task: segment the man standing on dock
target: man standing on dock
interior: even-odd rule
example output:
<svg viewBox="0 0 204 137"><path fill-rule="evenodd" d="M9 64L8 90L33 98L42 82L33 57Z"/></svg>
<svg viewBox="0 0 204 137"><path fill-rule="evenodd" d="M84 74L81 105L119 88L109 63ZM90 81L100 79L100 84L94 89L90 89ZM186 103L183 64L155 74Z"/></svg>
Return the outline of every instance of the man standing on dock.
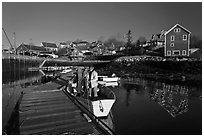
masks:
<svg viewBox="0 0 204 137"><path fill-rule="evenodd" d="M89 69L85 67L84 66L84 70L82 74L82 84L83 90L81 91L85 92L82 94L86 95L84 94L88 95L89 89Z"/></svg>
<svg viewBox="0 0 204 137"><path fill-rule="evenodd" d="M92 91L94 95L94 98L97 98L98 96L97 91L98 93L98 74L95 70L93 66L90 67L89 78L89 96L92 97Z"/></svg>

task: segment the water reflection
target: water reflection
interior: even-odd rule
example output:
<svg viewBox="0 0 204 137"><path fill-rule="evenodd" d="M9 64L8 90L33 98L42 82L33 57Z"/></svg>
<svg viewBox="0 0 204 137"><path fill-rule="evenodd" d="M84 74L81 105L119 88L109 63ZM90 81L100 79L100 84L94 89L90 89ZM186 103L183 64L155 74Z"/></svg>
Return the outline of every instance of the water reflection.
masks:
<svg viewBox="0 0 204 137"><path fill-rule="evenodd" d="M123 82L123 87L125 88L127 92L126 93L126 99L125 100L127 108L128 107L131 101L131 97L130 99L131 95L130 97L132 91L136 93L138 95L143 95L144 93L144 87L142 85L132 84L134 83L124 84Z"/></svg>
<svg viewBox="0 0 204 137"><path fill-rule="evenodd" d="M164 86L163 89L155 89L155 92L150 96L152 100L153 100L159 104L161 106L173 117L177 116L178 115L188 111L188 89L186 88L181 87L177 85L175 86L170 85L166 85L163 83ZM170 87L172 88L169 88Z"/></svg>
<svg viewBox="0 0 204 137"><path fill-rule="evenodd" d="M180 85L175 85L164 83L157 82L153 81L147 81L143 79L137 78L135 79L125 79L121 80L121 86L126 89L126 95L125 102L127 107L129 106L131 101L130 98L131 94L129 94L133 91L136 95L138 95L142 96L147 95L150 100L155 102L163 108L173 117L175 117L184 113L188 111L189 101L189 88L191 87L188 87ZM197 91L199 95L200 96L201 96L201 92Z"/></svg>
<svg viewBox="0 0 204 137"><path fill-rule="evenodd" d="M33 86L40 85L48 82L51 80L48 74L53 73L51 72L49 73L45 72L45 75L40 74L42 73L36 72L20 72L20 70L18 74L22 74L18 77L14 77L16 78L14 80L13 77L7 77L6 80L5 80L3 76L3 81L9 81L8 82L2 83L2 127L4 127L8 121L20 96L22 91L26 91Z"/></svg>

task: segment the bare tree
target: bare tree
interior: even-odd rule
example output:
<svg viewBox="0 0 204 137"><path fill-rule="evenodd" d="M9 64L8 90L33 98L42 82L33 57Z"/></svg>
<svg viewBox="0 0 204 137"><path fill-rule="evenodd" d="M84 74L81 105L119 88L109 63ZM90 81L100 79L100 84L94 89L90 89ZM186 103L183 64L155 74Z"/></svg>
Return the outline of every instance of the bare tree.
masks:
<svg viewBox="0 0 204 137"><path fill-rule="evenodd" d="M140 36L138 39L140 43L141 44L145 44L147 40L146 39L144 36Z"/></svg>
<svg viewBox="0 0 204 137"><path fill-rule="evenodd" d="M196 36L191 36L190 41L190 48L200 48L198 49L202 50L202 41L200 37Z"/></svg>

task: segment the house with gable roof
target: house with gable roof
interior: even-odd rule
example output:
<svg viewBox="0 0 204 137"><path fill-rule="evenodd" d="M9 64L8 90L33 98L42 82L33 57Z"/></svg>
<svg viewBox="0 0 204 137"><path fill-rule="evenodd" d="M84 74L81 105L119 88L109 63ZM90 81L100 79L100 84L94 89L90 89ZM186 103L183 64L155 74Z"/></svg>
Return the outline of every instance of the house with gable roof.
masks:
<svg viewBox="0 0 204 137"><path fill-rule="evenodd" d="M23 54L27 53L32 54L37 54L37 55L41 53L41 52L45 52L47 50L45 48L41 46L37 46L23 43L16 49L16 52L19 54Z"/></svg>
<svg viewBox="0 0 204 137"><path fill-rule="evenodd" d="M86 41L83 41L79 42L74 42L72 43L76 45L75 46L79 51L83 53L90 52L90 50L89 52L90 43Z"/></svg>
<svg viewBox="0 0 204 137"><path fill-rule="evenodd" d="M103 52L104 51L103 46L104 44L100 41L95 41L91 43L90 50L94 55L101 55Z"/></svg>
<svg viewBox="0 0 204 137"><path fill-rule="evenodd" d="M178 24L176 24L164 34L165 36L164 51L164 55L168 57L177 56L189 56L190 52L189 54L190 36L191 32L182 26Z"/></svg>
<svg viewBox="0 0 204 137"><path fill-rule="evenodd" d="M141 47L145 48L147 50L152 50L153 51L164 47L165 39L164 40L165 36L164 35L166 31L162 30L161 31L161 32L156 34L152 34L151 38L150 39L150 40L143 44L141 44Z"/></svg>
<svg viewBox="0 0 204 137"><path fill-rule="evenodd" d="M58 51L58 48L56 44L54 43L42 42L42 46L47 50L45 51L54 52Z"/></svg>

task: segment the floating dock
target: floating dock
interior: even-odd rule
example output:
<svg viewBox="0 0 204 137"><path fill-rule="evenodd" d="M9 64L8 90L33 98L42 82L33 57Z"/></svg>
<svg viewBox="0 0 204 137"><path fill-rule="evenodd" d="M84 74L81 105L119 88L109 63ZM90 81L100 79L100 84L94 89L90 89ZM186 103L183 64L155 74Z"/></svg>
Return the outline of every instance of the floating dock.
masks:
<svg viewBox="0 0 204 137"><path fill-rule="evenodd" d="M39 135L43 134L45 135L69 134L74 135L95 134L100 134L93 123L88 121L84 116L85 114L71 101L69 97L67 97L61 89L57 89L53 90L53 84L59 86L58 84L51 82L48 84L46 84L39 88L39 87L29 92L24 93L21 102L19 106L19 134L24 135L28 135L35 134ZM48 88L46 87L50 87L50 89Z"/></svg>

